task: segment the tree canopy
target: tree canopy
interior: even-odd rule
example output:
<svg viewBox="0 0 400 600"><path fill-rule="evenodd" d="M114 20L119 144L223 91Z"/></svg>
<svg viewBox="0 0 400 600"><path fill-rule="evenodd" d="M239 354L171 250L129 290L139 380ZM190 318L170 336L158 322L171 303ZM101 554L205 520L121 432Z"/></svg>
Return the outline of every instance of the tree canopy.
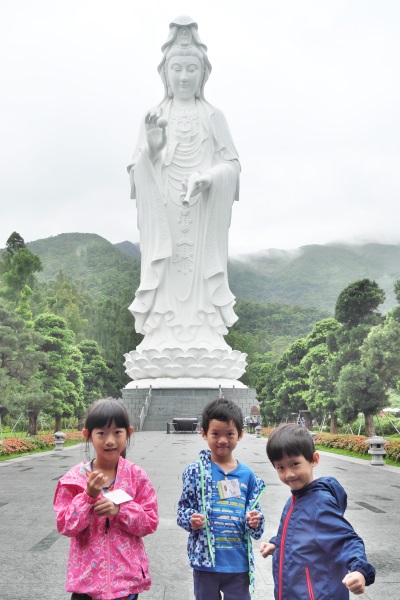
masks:
<svg viewBox="0 0 400 600"><path fill-rule="evenodd" d="M257 386L265 418L278 420L287 419L289 415L307 409L317 418L330 418L332 432L336 432L339 418L348 423L360 413L364 413L367 434L373 435L373 415L386 405L390 386L396 385L400 377L400 364L399 355L400 343L397 343L400 323L396 318L396 308L386 322L378 311L379 306L384 300L384 293L374 281L364 279L350 284L340 294L336 304L335 319L326 319L316 323L313 329L305 338L294 341L281 359L267 369L261 369Z"/></svg>
<svg viewBox="0 0 400 600"><path fill-rule="evenodd" d="M3 283L1 290L1 296L17 305L21 298L23 291L34 286L35 279L33 275L43 269L41 261L39 257L28 250L25 246L23 239L15 231L7 241L6 250L0 263L0 273Z"/></svg>
<svg viewBox="0 0 400 600"><path fill-rule="evenodd" d="M356 281L345 288L340 294L337 301L335 309L335 316L336 320L349 327L353 327L367 320L372 323L377 314L376 312L380 304L384 302L385 298L385 294L375 281L366 279Z"/></svg>

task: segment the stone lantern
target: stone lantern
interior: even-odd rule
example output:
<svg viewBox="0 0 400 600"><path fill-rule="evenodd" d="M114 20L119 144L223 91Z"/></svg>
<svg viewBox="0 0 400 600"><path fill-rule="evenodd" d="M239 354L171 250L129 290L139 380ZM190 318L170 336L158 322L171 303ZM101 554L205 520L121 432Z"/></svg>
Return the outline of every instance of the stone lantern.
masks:
<svg viewBox="0 0 400 600"><path fill-rule="evenodd" d="M371 456L371 465L376 466L380 466L385 465L384 458L386 454L386 449L385 451L384 445L389 442L382 437L378 436L374 436L364 441L369 444L371 448L367 451Z"/></svg>
<svg viewBox="0 0 400 600"><path fill-rule="evenodd" d="M55 446L55 450L60 451L63 449L63 445L65 441L66 435L66 434L60 431L58 431L53 434Z"/></svg>

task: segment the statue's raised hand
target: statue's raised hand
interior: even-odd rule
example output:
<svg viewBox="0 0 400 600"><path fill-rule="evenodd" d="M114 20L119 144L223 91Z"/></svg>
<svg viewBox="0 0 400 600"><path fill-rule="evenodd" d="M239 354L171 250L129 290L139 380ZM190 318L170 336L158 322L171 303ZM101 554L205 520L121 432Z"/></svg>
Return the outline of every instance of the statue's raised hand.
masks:
<svg viewBox="0 0 400 600"><path fill-rule="evenodd" d="M150 112L146 114L145 120L145 124L148 148L149 156L152 161L156 160L165 146L167 141L166 126L168 125L168 121L157 112L155 113Z"/></svg>

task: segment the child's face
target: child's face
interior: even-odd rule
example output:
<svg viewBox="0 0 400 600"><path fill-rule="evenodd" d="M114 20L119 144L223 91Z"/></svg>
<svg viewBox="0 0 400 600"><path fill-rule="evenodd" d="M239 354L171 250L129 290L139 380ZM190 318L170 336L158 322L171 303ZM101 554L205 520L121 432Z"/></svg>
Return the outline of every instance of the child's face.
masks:
<svg viewBox="0 0 400 600"><path fill-rule="evenodd" d="M289 486L292 491L301 489L310 483L314 480L313 470L319 461L319 454L315 451L312 462L309 462L303 455L291 456L283 455L282 459L274 462L274 466L282 482Z"/></svg>
<svg viewBox="0 0 400 600"><path fill-rule="evenodd" d="M125 449L128 437L132 434L134 428L130 428L128 433L126 429L116 426L114 420L109 427L105 426L101 428L94 428L89 438L89 433L87 429L82 430L84 437L93 443L97 458L107 462L117 462L122 451Z"/></svg>
<svg viewBox="0 0 400 600"><path fill-rule="evenodd" d="M207 433L202 430L202 436L204 440L206 440L211 451L211 459L215 462L224 461L231 457L232 453L238 442L243 436L243 430L239 436L236 425L233 421L227 422L219 421L214 419L210 421Z"/></svg>

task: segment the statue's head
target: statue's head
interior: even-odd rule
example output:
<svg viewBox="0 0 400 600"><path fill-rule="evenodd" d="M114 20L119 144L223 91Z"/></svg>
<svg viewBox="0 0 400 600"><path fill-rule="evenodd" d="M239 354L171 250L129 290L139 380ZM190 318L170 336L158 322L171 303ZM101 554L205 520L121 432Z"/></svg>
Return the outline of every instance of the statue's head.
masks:
<svg viewBox="0 0 400 600"><path fill-rule="evenodd" d="M182 16L175 19L170 25L170 32L166 43L162 46L163 58L158 68L165 90L165 97L172 97L173 93L170 84L168 72L170 62L174 57L182 59L182 57L194 57L193 63L196 65L200 72L198 87L195 92L195 96L204 99L204 87L212 68L207 56L207 48L201 41L198 32L198 26L189 16Z"/></svg>

